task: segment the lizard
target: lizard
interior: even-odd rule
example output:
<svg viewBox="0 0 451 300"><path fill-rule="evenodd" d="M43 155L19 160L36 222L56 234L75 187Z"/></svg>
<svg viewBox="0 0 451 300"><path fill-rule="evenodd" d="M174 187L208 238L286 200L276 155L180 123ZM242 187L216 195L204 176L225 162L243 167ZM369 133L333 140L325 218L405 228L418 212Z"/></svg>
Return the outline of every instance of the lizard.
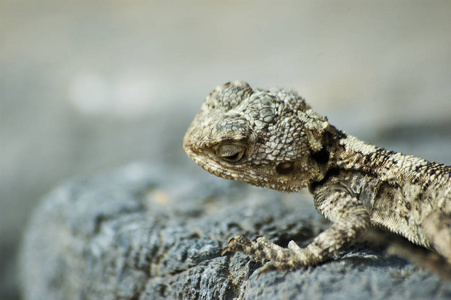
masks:
<svg viewBox="0 0 451 300"><path fill-rule="evenodd" d="M283 192L294 192L306 187L312 195L316 210L331 222L331 226L314 238L307 246L302 248L291 240L286 249L271 242L263 236L252 241L241 234L232 238L221 254L242 252L252 257L266 262L261 271L289 271L305 266L311 266L324 262L349 246L363 233L374 227L389 231L405 238L412 243L434 251L451 264L451 167L376 147L338 129L329 123L327 118L316 113L306 101L291 89L253 89L246 82L235 81L219 86L208 95L199 112L187 130L183 142L184 150L195 162L207 171L217 176Z"/></svg>

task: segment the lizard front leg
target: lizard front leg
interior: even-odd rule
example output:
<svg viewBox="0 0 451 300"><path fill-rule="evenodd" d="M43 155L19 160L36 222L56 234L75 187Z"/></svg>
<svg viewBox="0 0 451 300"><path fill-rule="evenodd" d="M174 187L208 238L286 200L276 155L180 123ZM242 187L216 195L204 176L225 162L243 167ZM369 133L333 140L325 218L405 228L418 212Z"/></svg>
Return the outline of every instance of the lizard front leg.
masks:
<svg viewBox="0 0 451 300"><path fill-rule="evenodd" d="M260 274L273 270L286 271L309 265L314 265L330 258L336 253L352 243L360 233L366 230L369 226L370 222L368 213L359 200L350 192L344 187L337 185L332 185L320 188L315 191L315 205L318 211L333 222L331 227L319 235L305 248L301 248L293 240L288 244L288 248L284 248L272 243L264 237L258 238L255 242L249 240L243 236L237 236L231 239L228 245L223 252L242 252L252 256L257 259L268 261L262 269Z"/></svg>

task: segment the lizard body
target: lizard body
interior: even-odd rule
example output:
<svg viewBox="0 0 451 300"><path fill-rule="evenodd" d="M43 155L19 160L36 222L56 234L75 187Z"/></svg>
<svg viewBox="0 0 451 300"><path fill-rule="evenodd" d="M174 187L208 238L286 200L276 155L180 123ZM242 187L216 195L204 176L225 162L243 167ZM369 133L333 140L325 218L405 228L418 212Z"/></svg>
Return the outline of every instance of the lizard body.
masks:
<svg viewBox="0 0 451 300"><path fill-rule="evenodd" d="M316 209L332 222L332 226L317 236L306 248L301 248L292 240L285 249L261 237L254 242L241 235L231 239L224 252L241 252L269 261L262 271L277 270L290 270L307 265L313 265L328 259L353 242L363 232L372 227L379 227L403 236L413 243L435 250L451 264L451 167L431 162L419 158L385 150L363 142L329 124L328 119L315 113L308 104L291 89L272 89L268 90L252 89L247 83L236 81L218 87L208 96L184 137L184 149L195 162L214 175L228 179L243 181L254 185L291 193L305 187L313 194Z"/></svg>

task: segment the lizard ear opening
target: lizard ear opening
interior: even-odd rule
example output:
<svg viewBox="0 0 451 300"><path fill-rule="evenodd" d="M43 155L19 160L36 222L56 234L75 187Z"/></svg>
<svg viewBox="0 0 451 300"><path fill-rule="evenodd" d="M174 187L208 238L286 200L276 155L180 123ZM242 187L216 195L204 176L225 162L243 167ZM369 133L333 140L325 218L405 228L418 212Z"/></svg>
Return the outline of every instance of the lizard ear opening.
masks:
<svg viewBox="0 0 451 300"><path fill-rule="evenodd" d="M294 170L294 163L292 162L282 162L276 166L276 172L281 175L286 175L291 174Z"/></svg>
<svg viewBox="0 0 451 300"><path fill-rule="evenodd" d="M237 162L244 156L246 149L244 146L233 144L223 144L218 146L215 150L217 156L229 162Z"/></svg>

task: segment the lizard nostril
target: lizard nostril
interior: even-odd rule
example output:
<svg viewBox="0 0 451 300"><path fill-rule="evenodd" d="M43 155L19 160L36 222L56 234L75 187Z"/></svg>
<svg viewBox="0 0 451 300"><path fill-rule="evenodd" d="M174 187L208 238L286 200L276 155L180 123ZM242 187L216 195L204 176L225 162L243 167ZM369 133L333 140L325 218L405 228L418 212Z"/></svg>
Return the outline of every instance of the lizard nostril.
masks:
<svg viewBox="0 0 451 300"><path fill-rule="evenodd" d="M278 164L276 167L276 171L278 174L285 175L291 174L294 170L294 163L292 162L285 162Z"/></svg>

